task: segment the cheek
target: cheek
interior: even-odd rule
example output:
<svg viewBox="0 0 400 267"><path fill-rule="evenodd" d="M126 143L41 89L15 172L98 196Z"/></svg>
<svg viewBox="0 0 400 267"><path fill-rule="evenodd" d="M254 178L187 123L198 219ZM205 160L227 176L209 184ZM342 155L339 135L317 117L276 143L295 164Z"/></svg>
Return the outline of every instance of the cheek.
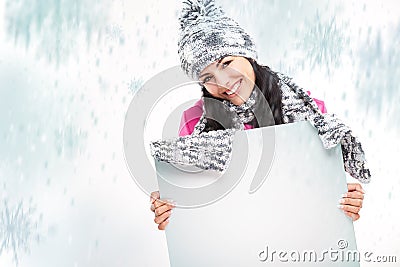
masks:
<svg viewBox="0 0 400 267"><path fill-rule="evenodd" d="M255 82L255 74L253 69L250 63L248 61L245 68L245 73L248 78L252 84L253 83Z"/></svg>
<svg viewBox="0 0 400 267"><path fill-rule="evenodd" d="M218 90L216 86L205 86L207 92L213 96L216 97L218 96Z"/></svg>
<svg viewBox="0 0 400 267"><path fill-rule="evenodd" d="M235 69L238 74L245 76L250 80L250 82L254 83L255 77L253 69L250 63L246 61L247 62L236 62L238 63L231 65L232 69Z"/></svg>
<svg viewBox="0 0 400 267"><path fill-rule="evenodd" d="M255 83L255 75L253 69L251 69L247 74L247 76L249 81L253 86Z"/></svg>

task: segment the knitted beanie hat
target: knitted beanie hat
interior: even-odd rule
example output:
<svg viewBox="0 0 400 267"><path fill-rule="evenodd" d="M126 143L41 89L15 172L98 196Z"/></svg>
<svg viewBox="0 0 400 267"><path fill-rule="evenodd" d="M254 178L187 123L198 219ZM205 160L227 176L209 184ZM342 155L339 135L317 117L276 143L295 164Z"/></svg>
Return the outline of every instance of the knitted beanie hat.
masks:
<svg viewBox="0 0 400 267"><path fill-rule="evenodd" d="M191 78L197 80L201 71L211 63L227 55L248 57L253 59L257 59L257 54L254 42L250 36L232 19L226 16L222 9L215 5L215 0L185 0L183 3L183 10L179 19L180 23L180 35L178 44L179 48L178 54L179 54L182 69Z"/></svg>

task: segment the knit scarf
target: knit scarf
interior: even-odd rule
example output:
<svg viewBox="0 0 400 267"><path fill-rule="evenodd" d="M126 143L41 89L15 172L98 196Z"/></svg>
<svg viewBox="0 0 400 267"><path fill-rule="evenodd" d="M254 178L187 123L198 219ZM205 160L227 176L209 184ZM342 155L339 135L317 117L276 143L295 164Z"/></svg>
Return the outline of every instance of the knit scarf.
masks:
<svg viewBox="0 0 400 267"><path fill-rule="evenodd" d="M257 107L261 96L258 90L253 90L248 100L240 106L237 106L228 101L222 101L223 105L226 111L230 112L229 120L233 123L227 130L221 130L206 132L202 132L207 122L207 118L213 111L206 110L195 127L192 135L169 140L162 140L151 143L151 154L156 160L196 166L202 169L209 170L224 171L228 166L231 156L233 139L235 131L244 129L244 123L247 123L254 119L254 111ZM291 78L277 72L279 79L279 84L282 94L282 110L284 123L289 123L307 120L318 130L318 134L325 148L328 149L333 147L340 143L342 148L342 152L345 170L352 176L364 184L370 181L371 175L366 162L364 153L361 144L355 136L353 136L352 131L333 114L322 114L314 101L304 90L293 83Z"/></svg>
<svg viewBox="0 0 400 267"><path fill-rule="evenodd" d="M210 98L203 97L203 103L204 111L199 121L196 125L192 134L192 135L198 135L203 132L204 129L207 122L207 118L212 118L217 121L221 124L226 128L240 130L244 130L244 124L249 122L253 120L255 116L253 112L255 110L258 103L261 103L260 98L261 91L253 89L251 94L247 100L242 104L238 106L226 100L221 101ZM213 103L206 103L211 102Z"/></svg>

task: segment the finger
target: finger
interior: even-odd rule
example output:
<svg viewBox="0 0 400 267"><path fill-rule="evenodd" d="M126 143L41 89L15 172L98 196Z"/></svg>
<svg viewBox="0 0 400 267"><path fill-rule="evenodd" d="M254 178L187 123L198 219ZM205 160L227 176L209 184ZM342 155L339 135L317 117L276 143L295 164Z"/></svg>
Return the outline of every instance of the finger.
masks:
<svg viewBox="0 0 400 267"><path fill-rule="evenodd" d="M150 203L153 204L155 200L160 198L160 196L159 191L155 191L151 193L150 198Z"/></svg>
<svg viewBox="0 0 400 267"><path fill-rule="evenodd" d="M163 205L167 205L169 204L164 204L161 206L157 206L156 208L155 204L151 204L150 209L152 212L155 212L156 209L165 206ZM169 206L174 207L174 206L169 205Z"/></svg>
<svg viewBox="0 0 400 267"><path fill-rule="evenodd" d="M359 214L355 214L350 212L345 211L345 214L349 217L354 221L358 220L360 217L360 215Z"/></svg>
<svg viewBox="0 0 400 267"><path fill-rule="evenodd" d="M154 222L157 224L159 224L163 222L168 219L171 214L171 211L167 211L169 212L166 212L160 215L155 217Z"/></svg>
<svg viewBox="0 0 400 267"><path fill-rule="evenodd" d="M359 199L363 200L364 198L364 194L358 191L352 191L354 192L349 192L342 194L342 197L345 198Z"/></svg>
<svg viewBox="0 0 400 267"><path fill-rule="evenodd" d="M158 227L159 230L165 230L165 229L169 222L169 219L167 219L167 220L159 224Z"/></svg>
<svg viewBox="0 0 400 267"><path fill-rule="evenodd" d="M171 209L176 207L172 204L166 203L156 207L155 204L153 204L150 206L150 210L155 213L157 214L155 215L159 215L166 211L170 210Z"/></svg>
<svg viewBox="0 0 400 267"><path fill-rule="evenodd" d="M170 209L172 213L172 208L174 208L173 206L166 204L164 205L163 205L155 209L155 211L154 211L156 216L158 216L164 213L165 212L170 211Z"/></svg>
<svg viewBox="0 0 400 267"><path fill-rule="evenodd" d="M173 201L168 199L158 199L153 203L156 209L160 206L164 205L168 204L166 205L170 205L174 206L175 205Z"/></svg>
<svg viewBox="0 0 400 267"><path fill-rule="evenodd" d="M362 187L359 183L348 183L347 186L348 186L348 190L349 192L353 191L357 191L365 194L365 192Z"/></svg>
<svg viewBox="0 0 400 267"><path fill-rule="evenodd" d="M363 201L362 200L362 199L345 198L341 198L343 199L340 199L339 203L343 205L348 205L362 208Z"/></svg>
<svg viewBox="0 0 400 267"><path fill-rule="evenodd" d="M353 213L358 214L361 208L360 207L356 207L348 205L339 205L338 207L343 210L346 211Z"/></svg>

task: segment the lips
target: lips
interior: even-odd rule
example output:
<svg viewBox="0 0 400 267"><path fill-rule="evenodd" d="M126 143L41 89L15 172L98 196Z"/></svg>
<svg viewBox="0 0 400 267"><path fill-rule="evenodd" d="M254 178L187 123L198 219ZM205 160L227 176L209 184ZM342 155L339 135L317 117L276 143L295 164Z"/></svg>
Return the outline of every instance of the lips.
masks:
<svg viewBox="0 0 400 267"><path fill-rule="evenodd" d="M230 89L224 92L228 95L228 97L232 97L236 94L237 94L240 88L242 81L242 79L240 79L240 80L236 82L236 83L232 85Z"/></svg>

